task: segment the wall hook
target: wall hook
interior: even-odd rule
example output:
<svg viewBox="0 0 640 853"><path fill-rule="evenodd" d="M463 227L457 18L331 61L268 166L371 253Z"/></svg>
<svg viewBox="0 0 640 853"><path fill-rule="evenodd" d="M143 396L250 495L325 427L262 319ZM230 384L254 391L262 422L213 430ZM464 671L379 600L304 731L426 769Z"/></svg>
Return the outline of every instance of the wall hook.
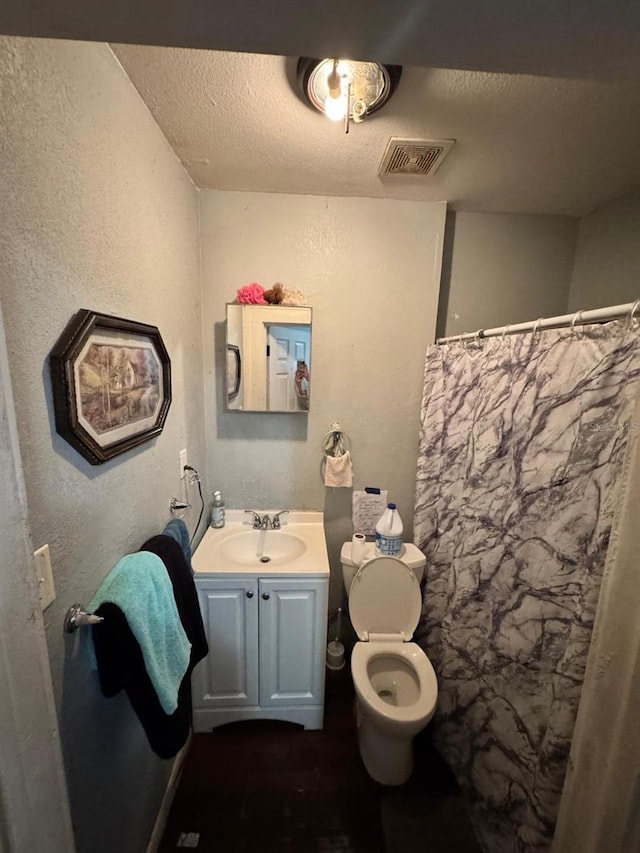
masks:
<svg viewBox="0 0 640 853"><path fill-rule="evenodd" d="M174 497L170 500L170 510L173 515L175 512L185 510L190 508L191 504L183 501Z"/></svg>

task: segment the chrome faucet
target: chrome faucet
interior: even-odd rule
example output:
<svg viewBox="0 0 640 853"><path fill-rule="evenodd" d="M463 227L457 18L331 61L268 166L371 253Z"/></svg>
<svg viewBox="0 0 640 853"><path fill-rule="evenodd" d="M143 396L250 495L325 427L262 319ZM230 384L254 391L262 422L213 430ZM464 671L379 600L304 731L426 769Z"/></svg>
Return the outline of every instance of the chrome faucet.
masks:
<svg viewBox="0 0 640 853"><path fill-rule="evenodd" d="M265 514L261 517L258 513L252 510L245 510L245 513L253 515L253 529L264 530L272 529L275 530L281 529L280 517L289 512L287 509L274 514L273 519L267 514Z"/></svg>
<svg viewBox="0 0 640 853"><path fill-rule="evenodd" d="M253 529L264 529L264 519L261 519L260 515L256 512L252 510L245 510L245 513L253 515L253 526L252 524ZM264 517L267 518L267 516Z"/></svg>
<svg viewBox="0 0 640 853"><path fill-rule="evenodd" d="M282 510L282 511L275 513L271 522L271 528L275 530L281 528L280 516L286 514L290 511L287 510Z"/></svg>

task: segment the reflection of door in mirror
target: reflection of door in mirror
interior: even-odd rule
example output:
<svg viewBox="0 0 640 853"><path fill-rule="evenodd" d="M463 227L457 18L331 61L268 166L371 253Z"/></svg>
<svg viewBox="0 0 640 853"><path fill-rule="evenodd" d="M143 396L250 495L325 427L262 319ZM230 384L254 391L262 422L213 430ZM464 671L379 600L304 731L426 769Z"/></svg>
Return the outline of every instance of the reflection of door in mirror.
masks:
<svg viewBox="0 0 640 853"><path fill-rule="evenodd" d="M310 327L302 325L283 325L268 324L268 353L267 366L268 410L286 412L305 411L309 410L310 388Z"/></svg>
<svg viewBox="0 0 640 853"><path fill-rule="evenodd" d="M311 308L307 306L253 305L233 303L227 305L226 336L227 351L225 401L227 411L307 413L309 406L311 363ZM267 354L273 350L273 359Z"/></svg>

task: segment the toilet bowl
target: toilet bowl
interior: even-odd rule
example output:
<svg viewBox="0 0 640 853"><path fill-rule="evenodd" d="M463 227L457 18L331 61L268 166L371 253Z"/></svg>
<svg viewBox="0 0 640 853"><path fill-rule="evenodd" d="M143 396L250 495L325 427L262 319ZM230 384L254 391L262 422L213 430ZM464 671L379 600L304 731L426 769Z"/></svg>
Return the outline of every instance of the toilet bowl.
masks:
<svg viewBox="0 0 640 853"><path fill-rule="evenodd" d="M383 785L400 785L409 779L413 766L413 739L431 720L437 705L437 679L432 666L424 651L411 640L421 613L421 598L418 578L424 570L425 558L414 545L406 545L402 558L372 556L359 568L349 561L350 542L343 546L343 575L348 595L351 621L360 641L355 644L351 660L351 669L357 700L358 739L362 760L370 776Z"/></svg>

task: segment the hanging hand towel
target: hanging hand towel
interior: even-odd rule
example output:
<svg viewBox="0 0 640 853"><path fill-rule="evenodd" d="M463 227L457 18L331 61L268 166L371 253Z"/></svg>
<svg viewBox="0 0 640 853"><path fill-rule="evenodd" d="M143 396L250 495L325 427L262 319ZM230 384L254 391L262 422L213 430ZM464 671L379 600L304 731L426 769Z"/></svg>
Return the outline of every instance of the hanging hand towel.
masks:
<svg viewBox="0 0 640 853"><path fill-rule="evenodd" d="M325 456L325 474L324 478L325 486L332 487L352 487L353 476L352 465L349 450L340 456Z"/></svg>
<svg viewBox="0 0 640 853"><path fill-rule="evenodd" d="M146 669L165 713L172 714L177 708L179 687L189 665L191 646L179 617L171 581L164 564L157 555L145 551L123 557L105 579L88 606L94 613L100 605L107 602L118 606L122 612L141 649Z"/></svg>
<svg viewBox="0 0 640 853"><path fill-rule="evenodd" d="M180 544L168 535L158 535L147 541L141 549L156 555L162 560L171 583L180 620L191 646L190 662L178 690L178 706L172 714L165 713L147 671L141 649L121 609L113 603L102 603L96 611L105 621L92 627L92 636L96 654L101 689L105 697L112 697L124 690L147 736L150 747L159 757L167 759L175 756L188 740L192 722L191 674L194 667L207 653L208 647L192 572L185 559Z"/></svg>
<svg viewBox="0 0 640 853"><path fill-rule="evenodd" d="M191 552L189 532L185 523L182 519L174 519L169 521L162 532L162 535L168 536L176 540L181 547L183 551L185 559L190 568L192 569L191 560L192 556Z"/></svg>

